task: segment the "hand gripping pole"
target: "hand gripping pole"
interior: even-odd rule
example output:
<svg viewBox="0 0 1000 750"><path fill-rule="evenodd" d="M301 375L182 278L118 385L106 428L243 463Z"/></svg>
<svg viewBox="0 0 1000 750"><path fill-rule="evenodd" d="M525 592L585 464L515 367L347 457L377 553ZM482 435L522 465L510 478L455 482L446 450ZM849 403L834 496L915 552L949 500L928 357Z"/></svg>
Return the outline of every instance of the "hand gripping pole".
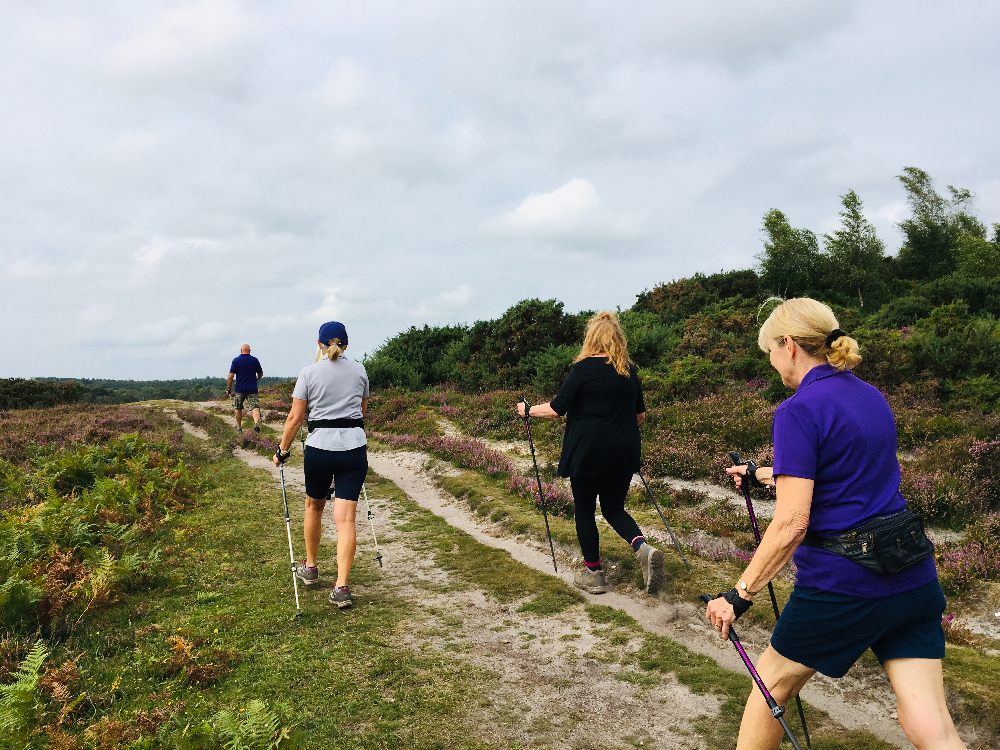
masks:
<svg viewBox="0 0 1000 750"><path fill-rule="evenodd" d="M300 625L302 621L302 614L299 602L297 587L297 580L295 572L296 563L293 550L290 529L290 516L287 501L287 497L283 472L283 462L279 466L279 472L281 483L283 501L291 564L291 572L295 597L296 611L296 620Z"/></svg>
<svg viewBox="0 0 1000 750"><path fill-rule="evenodd" d="M734 629L731 624L728 637L735 647L749 672L751 677L761 692L774 718L778 720L795 750L802 750L784 717L785 708L779 705L771 695L753 665L749 657L746 653ZM712 601L712 597L701 594L700 599L707 604Z"/></svg>
<svg viewBox="0 0 1000 750"><path fill-rule="evenodd" d="M745 476L742 483L743 494L751 522L753 532L758 548L761 541L761 537L756 516L750 494L750 485L749 476ZM796 695L796 703L807 747L811 750L811 742L800 697ZM769 581L767 586L776 621L781 617L772 583ZM729 450L728 454L735 465L747 465L749 471L752 461L744 461L738 452ZM754 462L753 469L758 468ZM760 487L759 480L755 479L758 483Z"/></svg>

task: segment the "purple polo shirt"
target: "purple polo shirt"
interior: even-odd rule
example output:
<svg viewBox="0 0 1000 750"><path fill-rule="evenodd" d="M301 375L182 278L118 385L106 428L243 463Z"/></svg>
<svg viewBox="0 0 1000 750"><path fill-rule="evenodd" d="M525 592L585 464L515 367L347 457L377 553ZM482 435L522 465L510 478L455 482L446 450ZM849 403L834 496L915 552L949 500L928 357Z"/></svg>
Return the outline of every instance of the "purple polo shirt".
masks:
<svg viewBox="0 0 1000 750"><path fill-rule="evenodd" d="M826 363L807 372L795 394L778 407L773 417L774 474L811 479L815 481L808 532L823 536L837 536L877 516L895 514L905 509L905 500L899 491L900 480L895 419L881 391L847 372ZM798 571L795 585L864 598L879 598L915 589L937 579L936 567L931 557L897 574L882 576L826 550L800 546L793 555Z"/></svg>

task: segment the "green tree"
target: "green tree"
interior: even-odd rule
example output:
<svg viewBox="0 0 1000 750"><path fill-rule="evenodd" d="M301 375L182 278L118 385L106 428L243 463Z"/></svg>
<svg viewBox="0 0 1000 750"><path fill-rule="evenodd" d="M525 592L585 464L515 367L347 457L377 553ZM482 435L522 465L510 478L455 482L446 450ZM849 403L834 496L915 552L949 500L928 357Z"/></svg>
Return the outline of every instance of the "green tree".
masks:
<svg viewBox="0 0 1000 750"><path fill-rule="evenodd" d="M862 213L862 200L851 190L842 197L841 228L824 236L825 249L829 257L830 271L829 284L833 290L845 296L857 296L860 306L864 308L865 300L879 304L886 295L886 286L884 278L886 256L883 243L877 236L875 229Z"/></svg>
<svg viewBox="0 0 1000 750"><path fill-rule="evenodd" d="M968 190L947 186L952 198L946 199L935 190L932 179L926 172L914 167L907 167L897 177L904 186L912 216L899 224L906 238L898 256L898 267L902 278L917 280L935 279L953 273L959 265L958 241L962 235L985 239L986 227L970 212L975 198Z"/></svg>
<svg viewBox="0 0 1000 750"><path fill-rule="evenodd" d="M820 250L816 235L810 230L793 228L780 210L773 209L764 216L762 231L765 235L764 250L757 258L760 265L763 285L771 291L785 297L801 296L811 291L822 289L827 269L827 259Z"/></svg>

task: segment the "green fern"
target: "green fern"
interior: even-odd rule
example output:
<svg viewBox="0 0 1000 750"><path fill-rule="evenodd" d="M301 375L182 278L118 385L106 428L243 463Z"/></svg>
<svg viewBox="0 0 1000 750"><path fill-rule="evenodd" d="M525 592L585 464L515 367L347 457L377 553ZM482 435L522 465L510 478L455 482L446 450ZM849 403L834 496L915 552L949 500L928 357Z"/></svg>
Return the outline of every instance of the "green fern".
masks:
<svg viewBox="0 0 1000 750"><path fill-rule="evenodd" d="M41 642L36 642L25 659L13 674L16 682L6 685L0 685L0 737L4 737L15 747L21 746L14 743L26 743L33 731L36 717L36 697L35 693L40 677L40 670L50 654Z"/></svg>
<svg viewBox="0 0 1000 750"><path fill-rule="evenodd" d="M256 699L249 702L245 710L238 712L221 711L215 717L215 725L221 741L226 750L278 750L281 744L289 735L289 729L281 726L277 715L269 710L263 701Z"/></svg>

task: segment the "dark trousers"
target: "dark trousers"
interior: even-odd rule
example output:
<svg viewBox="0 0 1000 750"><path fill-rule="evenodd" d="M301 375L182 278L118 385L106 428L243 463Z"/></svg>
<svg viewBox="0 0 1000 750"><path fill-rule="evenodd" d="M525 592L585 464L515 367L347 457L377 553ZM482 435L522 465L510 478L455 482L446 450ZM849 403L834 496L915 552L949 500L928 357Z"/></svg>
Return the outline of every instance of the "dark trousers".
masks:
<svg viewBox="0 0 1000 750"><path fill-rule="evenodd" d="M599 537L595 516L597 500L599 496L603 516L619 535L629 543L642 533L635 521L624 508L632 474L589 477L570 477L574 501L576 530L585 562L593 564L600 562Z"/></svg>

